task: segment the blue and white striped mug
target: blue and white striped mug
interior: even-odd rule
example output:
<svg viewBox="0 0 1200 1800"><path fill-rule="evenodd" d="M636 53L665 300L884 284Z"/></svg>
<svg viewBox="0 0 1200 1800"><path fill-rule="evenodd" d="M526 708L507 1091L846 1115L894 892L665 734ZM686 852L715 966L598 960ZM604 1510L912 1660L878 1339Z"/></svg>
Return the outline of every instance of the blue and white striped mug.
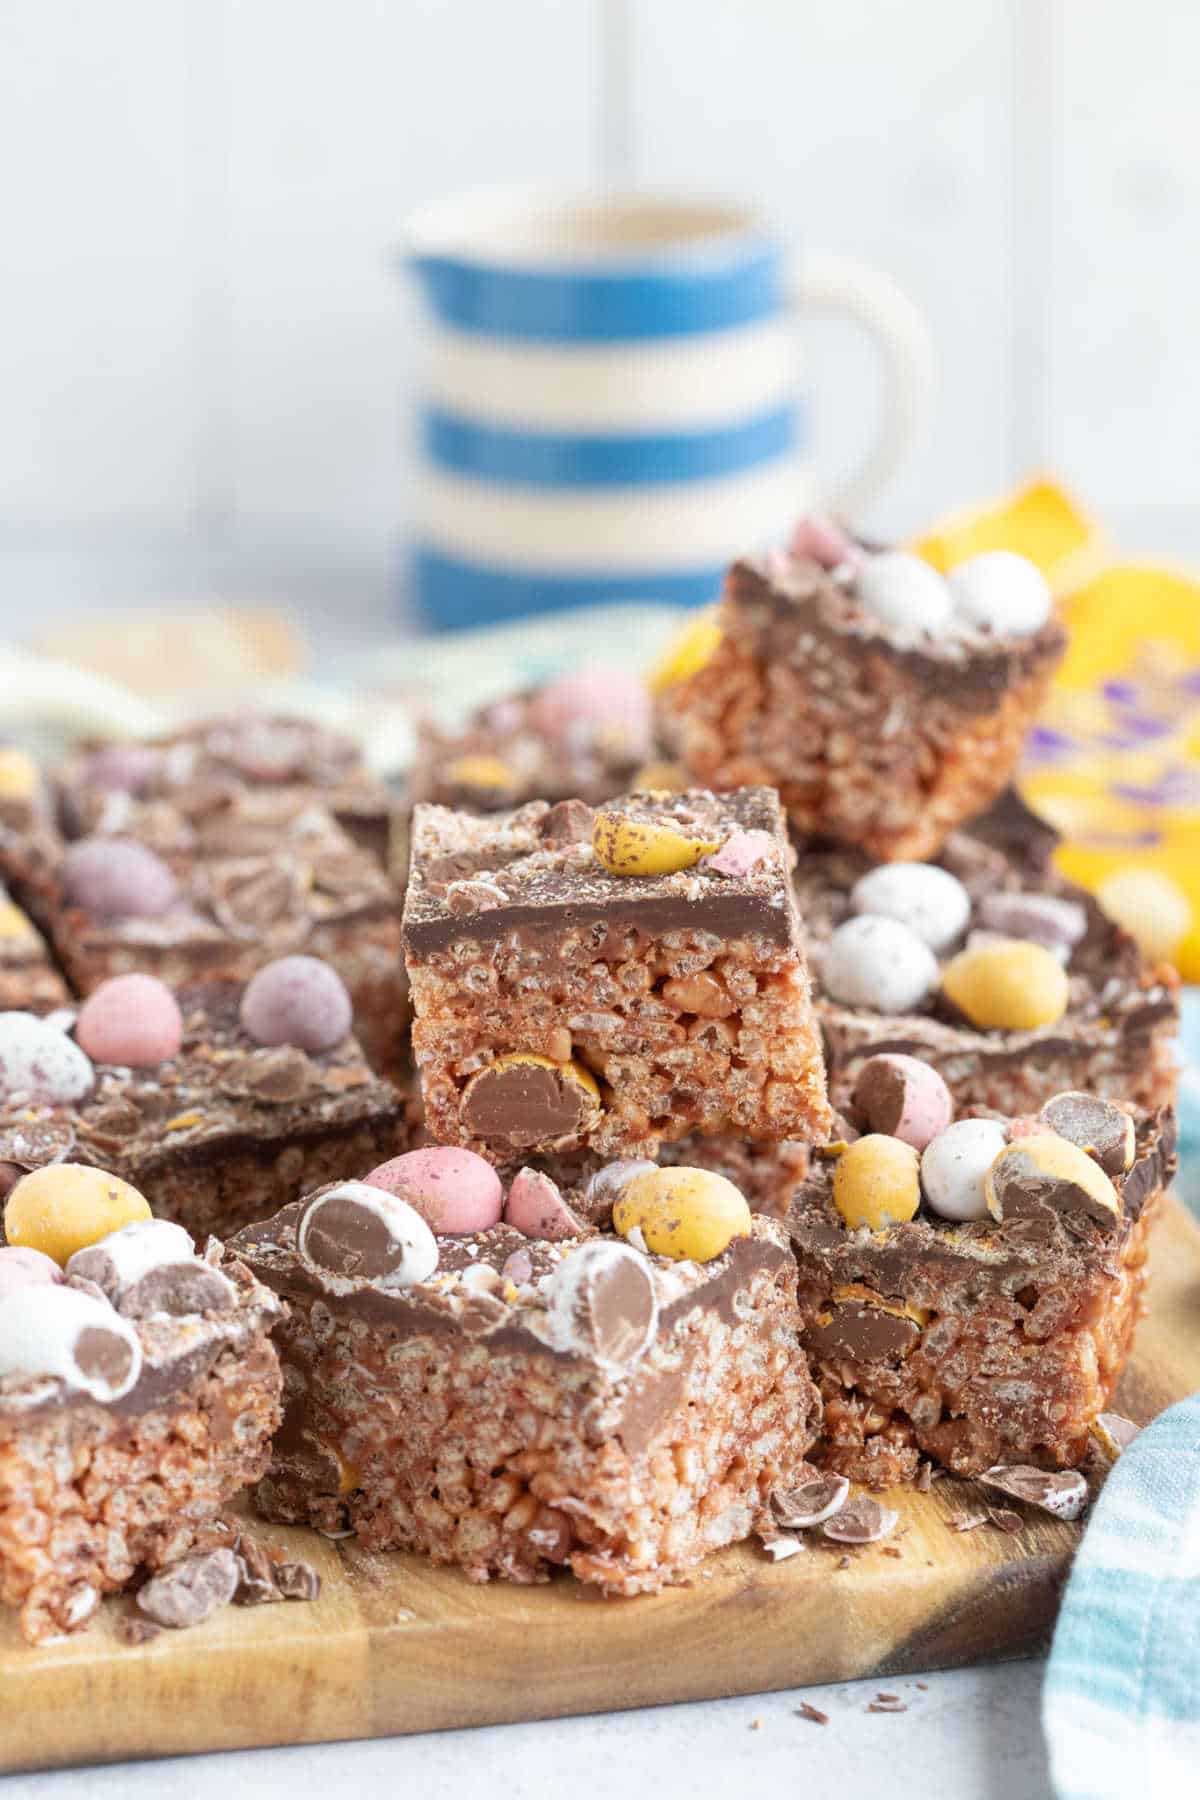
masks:
<svg viewBox="0 0 1200 1800"><path fill-rule="evenodd" d="M928 330L914 306L885 276L843 256L809 250L797 263L754 213L738 206L659 198L555 198L483 193L431 207L409 223L406 259L419 276L434 319L421 421L422 453L414 529L413 584L417 609L434 626L459 627L580 604L633 599L699 603L715 596L723 569L736 552L775 541L816 498L794 314L809 307L849 313L875 337L883 351L884 391L880 435L853 481L826 502L854 517L874 496L918 435L932 395L934 358Z"/></svg>

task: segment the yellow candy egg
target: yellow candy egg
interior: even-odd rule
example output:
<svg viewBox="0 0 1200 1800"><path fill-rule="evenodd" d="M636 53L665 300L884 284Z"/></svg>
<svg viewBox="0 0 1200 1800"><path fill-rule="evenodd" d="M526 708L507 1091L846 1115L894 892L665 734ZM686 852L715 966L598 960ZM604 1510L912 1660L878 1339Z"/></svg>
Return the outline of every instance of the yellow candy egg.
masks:
<svg viewBox="0 0 1200 1800"><path fill-rule="evenodd" d="M1065 1014L1069 1001L1069 982L1064 968L1050 951L1029 940L1010 940L967 949L952 959L942 971L942 991L977 1028L1011 1031L1031 1030L1056 1023Z"/></svg>
<svg viewBox="0 0 1200 1800"><path fill-rule="evenodd" d="M614 1207L613 1224L623 1238L638 1228L649 1251L676 1259L705 1263L721 1255L735 1237L750 1235L752 1214L744 1197L732 1182L711 1170L683 1166L645 1171L629 1182Z"/></svg>
<svg viewBox="0 0 1200 1800"><path fill-rule="evenodd" d="M722 634L717 621L716 606L705 608L696 615L673 642L649 676L648 684L652 693L658 695L670 687L693 676L710 661L720 642Z"/></svg>
<svg viewBox="0 0 1200 1800"><path fill-rule="evenodd" d="M596 816L593 831L593 851L600 864L611 873L629 877L654 877L678 872L695 866L703 855L714 853L719 847L718 841L693 837L673 826L640 821L619 813L600 811Z"/></svg>
<svg viewBox="0 0 1200 1800"><path fill-rule="evenodd" d="M514 778L514 771L499 758L485 754L465 755L449 763L442 772L445 779L454 785L483 790L502 790L512 785Z"/></svg>
<svg viewBox="0 0 1200 1800"><path fill-rule="evenodd" d="M1122 1203L1112 1180L1084 1149L1050 1131L1016 1139L997 1156L985 1178L984 1191L989 1214L999 1222L1022 1194L1045 1196L1049 1204L1060 1210L1089 1212L1098 1207L1105 1214L1119 1219Z"/></svg>
<svg viewBox="0 0 1200 1800"><path fill-rule="evenodd" d="M121 1227L152 1218L150 1206L139 1191L113 1174L84 1165L56 1164L37 1169L21 1178L11 1190L4 1210L4 1229L9 1245L39 1250L63 1266L74 1252L93 1244Z"/></svg>
<svg viewBox="0 0 1200 1800"><path fill-rule="evenodd" d="M36 792L38 784L38 771L33 759L24 752L11 746L0 747L0 794L10 798L25 799L30 797Z"/></svg>
<svg viewBox="0 0 1200 1800"><path fill-rule="evenodd" d="M629 784L632 790L668 793L682 792L689 786L689 778L680 764L662 761L646 764L636 772Z"/></svg>
<svg viewBox="0 0 1200 1800"><path fill-rule="evenodd" d="M920 1157L914 1148L898 1139L880 1134L869 1134L848 1145L838 1158L833 1177L833 1200L840 1215L850 1230L865 1226L876 1232L891 1224L905 1222L914 1218L920 1203Z"/></svg>
<svg viewBox="0 0 1200 1800"><path fill-rule="evenodd" d="M1131 866L1117 871L1101 882L1096 891L1101 907L1134 937L1144 954L1152 960L1172 960L1195 923L1191 902L1179 883L1161 870Z"/></svg>

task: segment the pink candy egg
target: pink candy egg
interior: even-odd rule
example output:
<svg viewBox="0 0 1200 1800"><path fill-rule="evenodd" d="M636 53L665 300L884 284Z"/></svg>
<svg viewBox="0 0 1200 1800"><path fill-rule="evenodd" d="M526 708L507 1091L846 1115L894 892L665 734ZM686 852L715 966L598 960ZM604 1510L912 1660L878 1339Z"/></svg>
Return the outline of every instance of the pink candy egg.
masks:
<svg viewBox="0 0 1200 1800"><path fill-rule="evenodd" d="M652 734L652 706L648 690L638 677L618 670L595 666L559 678L545 686L530 702L529 715L536 728L551 737L567 742L580 733L594 738L610 731L633 756L648 753Z"/></svg>
<svg viewBox="0 0 1200 1800"><path fill-rule="evenodd" d="M759 830L739 831L732 833L720 847L718 851L703 858L701 866L719 874L736 878L743 878L774 855L774 841L768 832Z"/></svg>
<svg viewBox="0 0 1200 1800"><path fill-rule="evenodd" d="M799 520L787 545L792 556L811 560L828 569L834 568L854 553L855 546L842 530L832 523L813 517L806 517Z"/></svg>
<svg viewBox="0 0 1200 1800"><path fill-rule="evenodd" d="M72 844L63 862L63 879L68 901L86 911L105 919L155 916L166 911L175 901L177 890L175 879L164 862L145 846L127 840L95 838Z"/></svg>
<svg viewBox="0 0 1200 1800"><path fill-rule="evenodd" d="M503 1221L530 1239L557 1240L578 1235L581 1226L564 1201L556 1184L546 1174L524 1166L513 1180L504 1206Z"/></svg>
<svg viewBox="0 0 1200 1800"><path fill-rule="evenodd" d="M409 1202L436 1234L469 1235L490 1229L500 1221L503 1199L501 1182L494 1168L474 1152L451 1146L431 1146L396 1156L364 1176L365 1182Z"/></svg>
<svg viewBox="0 0 1200 1800"><path fill-rule="evenodd" d="M157 977L133 973L113 977L103 982L82 1004L75 1029L75 1040L93 1061L131 1067L147 1067L163 1062L178 1054L183 1038L183 1018L172 991Z"/></svg>
<svg viewBox="0 0 1200 1800"><path fill-rule="evenodd" d="M26 1286L61 1283L64 1279L62 1270L47 1254L29 1247L0 1246L0 1299Z"/></svg>
<svg viewBox="0 0 1200 1800"><path fill-rule="evenodd" d="M112 791L120 791L136 794L149 780L156 770L159 762L159 752L144 745L128 744L103 746L86 760L85 779L94 785Z"/></svg>
<svg viewBox="0 0 1200 1800"><path fill-rule="evenodd" d="M953 1118L953 1099L943 1078L931 1065L911 1056L897 1053L882 1053L867 1060L858 1073L852 1102L862 1116L868 1131L894 1136L920 1152L949 1126Z"/></svg>
<svg viewBox="0 0 1200 1800"><path fill-rule="evenodd" d="M255 974L247 986L241 1002L240 1015L243 1027L263 1046L289 1045L312 1053L332 1048L349 1034L353 1021L352 1001L340 976L328 965L312 956L294 955L273 961Z"/></svg>

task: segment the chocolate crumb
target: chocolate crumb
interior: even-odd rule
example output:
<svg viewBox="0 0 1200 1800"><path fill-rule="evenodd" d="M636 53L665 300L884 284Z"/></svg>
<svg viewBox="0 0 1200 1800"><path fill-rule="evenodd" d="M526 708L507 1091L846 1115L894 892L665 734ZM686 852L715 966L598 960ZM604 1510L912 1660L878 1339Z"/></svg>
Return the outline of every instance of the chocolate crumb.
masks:
<svg viewBox="0 0 1200 1800"><path fill-rule="evenodd" d="M836 1570L841 1571L848 1569L851 1565L851 1556L847 1553L842 1555L836 1565Z"/></svg>
<svg viewBox="0 0 1200 1800"><path fill-rule="evenodd" d="M152 1619L136 1614L130 1614L121 1621L119 1633L122 1642L128 1647L138 1647L151 1641L162 1633L162 1627Z"/></svg>
<svg viewBox="0 0 1200 1800"><path fill-rule="evenodd" d="M990 1522L999 1529L1011 1535L1020 1532L1023 1523L1019 1514L1011 1509L990 1506L987 1510Z"/></svg>
<svg viewBox="0 0 1200 1800"><path fill-rule="evenodd" d="M283 1599L309 1602L318 1599L320 1591L320 1578L316 1570L304 1560L280 1563L275 1570L276 1584Z"/></svg>
<svg viewBox="0 0 1200 1800"><path fill-rule="evenodd" d="M980 1527L988 1522L988 1511L981 1511L963 1514L950 1518L947 1522L952 1530L961 1533L969 1532Z"/></svg>
<svg viewBox="0 0 1200 1800"><path fill-rule="evenodd" d="M807 1702L802 1702L797 1709L797 1716L820 1725L826 1725L829 1721L829 1715Z"/></svg>
<svg viewBox="0 0 1200 1800"><path fill-rule="evenodd" d="M897 1559L902 1559L902 1552L899 1547L891 1545L886 1545L882 1547L881 1554Z"/></svg>
<svg viewBox="0 0 1200 1800"><path fill-rule="evenodd" d="M901 1697L897 1694L883 1691L877 1691L875 1698L878 1702L889 1703L895 1703L899 1702Z"/></svg>
<svg viewBox="0 0 1200 1800"><path fill-rule="evenodd" d="M922 1691L928 1691L928 1684L919 1680L914 1683L916 1688Z"/></svg>
<svg viewBox="0 0 1200 1800"><path fill-rule="evenodd" d="M933 1472L932 1465L927 1461L923 1461L919 1467L915 1484L918 1491L928 1493L932 1487Z"/></svg>
<svg viewBox="0 0 1200 1800"><path fill-rule="evenodd" d="M870 1702L865 1709L867 1713L886 1714L897 1714L906 1712L908 1709L906 1704L902 1702L894 1704L880 1704L876 1702Z"/></svg>

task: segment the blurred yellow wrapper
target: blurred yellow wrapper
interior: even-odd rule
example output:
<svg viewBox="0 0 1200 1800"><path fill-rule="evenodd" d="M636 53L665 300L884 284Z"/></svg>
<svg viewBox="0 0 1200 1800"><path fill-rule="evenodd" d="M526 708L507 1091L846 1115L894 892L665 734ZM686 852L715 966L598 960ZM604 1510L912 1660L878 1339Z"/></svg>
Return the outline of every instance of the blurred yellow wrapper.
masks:
<svg viewBox="0 0 1200 1800"><path fill-rule="evenodd" d="M1107 556L1107 535L1058 482L1048 477L1038 477L1003 499L954 512L936 523L913 543L914 550L944 573L973 555L1004 548L1026 557L1041 570L1055 594L1068 593L1101 568Z"/></svg>

